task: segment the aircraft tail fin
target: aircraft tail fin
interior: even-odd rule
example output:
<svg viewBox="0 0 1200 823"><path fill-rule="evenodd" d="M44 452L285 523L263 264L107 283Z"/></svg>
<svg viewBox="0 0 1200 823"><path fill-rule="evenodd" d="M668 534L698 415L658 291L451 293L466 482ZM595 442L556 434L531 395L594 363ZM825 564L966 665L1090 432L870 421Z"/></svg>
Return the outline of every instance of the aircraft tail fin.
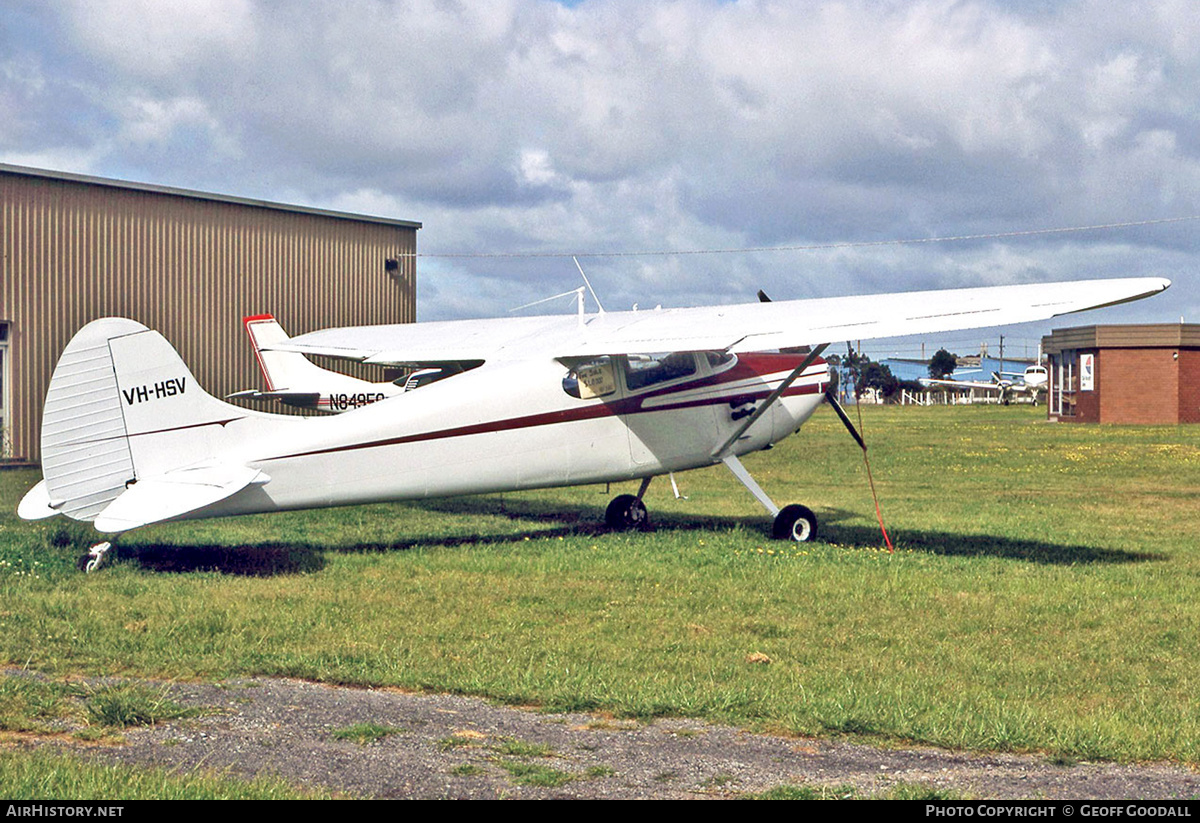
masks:
<svg viewBox="0 0 1200 823"><path fill-rule="evenodd" d="M79 520L94 521L141 481L173 476L178 490L181 469L207 467L207 473L186 476L226 489L225 497L258 478L257 470L222 464L222 453L253 434L292 419L249 411L216 399L203 390L173 347L158 333L133 320L106 317L84 326L66 346L54 371L44 407L42 431L42 463L44 483L36 486L22 514L46 515L48 509ZM149 492L142 491L118 507L121 522L151 522L187 512L176 504L157 504L166 516L130 516L130 506Z"/></svg>
<svg viewBox="0 0 1200 823"><path fill-rule="evenodd" d="M309 361L302 353L272 350L272 346L289 342L290 337L272 314L244 317L243 323L250 340L267 388L268 393L284 393L305 391L314 386L318 386L332 373Z"/></svg>

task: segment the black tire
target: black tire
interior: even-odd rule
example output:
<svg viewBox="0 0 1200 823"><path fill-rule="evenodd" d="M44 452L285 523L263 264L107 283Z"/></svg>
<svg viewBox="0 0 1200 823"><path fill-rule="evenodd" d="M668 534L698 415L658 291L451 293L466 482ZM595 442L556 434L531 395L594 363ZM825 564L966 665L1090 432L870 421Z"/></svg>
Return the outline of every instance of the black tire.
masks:
<svg viewBox="0 0 1200 823"><path fill-rule="evenodd" d="M818 527L818 521L813 512L805 506L797 504L792 504L783 508L775 518L772 530L772 538L780 540L791 540L797 542L807 542L816 538Z"/></svg>
<svg viewBox="0 0 1200 823"><path fill-rule="evenodd" d="M644 529L648 524L648 512L643 502L634 495L626 494L618 496L611 501L606 510L605 519L606 525L612 530L623 530Z"/></svg>

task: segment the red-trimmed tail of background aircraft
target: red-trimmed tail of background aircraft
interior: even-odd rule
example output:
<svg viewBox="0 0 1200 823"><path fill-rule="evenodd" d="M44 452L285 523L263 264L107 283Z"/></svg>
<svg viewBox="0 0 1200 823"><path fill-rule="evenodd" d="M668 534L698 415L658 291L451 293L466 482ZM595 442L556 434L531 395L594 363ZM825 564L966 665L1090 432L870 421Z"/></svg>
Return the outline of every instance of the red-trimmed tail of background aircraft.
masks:
<svg viewBox="0 0 1200 823"><path fill-rule="evenodd" d="M745 470L739 459L797 431L823 401L836 406L822 354L830 343L1022 323L1148 297L1170 286L1164 278L1138 278L1007 286L641 311L584 313L582 299L576 314L335 328L263 345L264 354L317 355L400 368L440 370L451 376L338 414L301 417L246 409L208 395L163 336L130 319L106 318L88 323L69 341L53 373L42 417L42 479L21 501L18 514L27 520L59 515L91 523L99 532L118 533L164 521L640 479L639 492L617 496L609 505L605 521L616 529L645 524L644 493L653 477L723 462L773 517L774 537L808 541L818 529L814 513L800 504L778 507ZM98 566L110 544L93 547L88 570Z"/></svg>
<svg viewBox="0 0 1200 823"><path fill-rule="evenodd" d="M277 401L297 408L338 413L356 409L415 388L425 378L440 375L440 370L423 369L397 381L371 382L319 367L298 352L277 350L277 346L289 344L291 339L271 314L246 317L243 321L267 390L245 390L229 395L226 399L245 399L259 401Z"/></svg>

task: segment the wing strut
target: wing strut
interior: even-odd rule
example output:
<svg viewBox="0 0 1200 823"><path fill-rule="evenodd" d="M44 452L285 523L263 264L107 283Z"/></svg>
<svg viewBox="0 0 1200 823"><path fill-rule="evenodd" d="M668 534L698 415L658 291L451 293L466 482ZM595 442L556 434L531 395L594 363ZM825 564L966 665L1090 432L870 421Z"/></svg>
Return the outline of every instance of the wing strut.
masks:
<svg viewBox="0 0 1200 823"><path fill-rule="evenodd" d="M753 413L743 420L740 426L716 449L712 453L716 459L725 460L733 445L783 394L792 384L823 352L830 344L824 343L814 348L806 357L780 384L766 399L761 402Z"/></svg>

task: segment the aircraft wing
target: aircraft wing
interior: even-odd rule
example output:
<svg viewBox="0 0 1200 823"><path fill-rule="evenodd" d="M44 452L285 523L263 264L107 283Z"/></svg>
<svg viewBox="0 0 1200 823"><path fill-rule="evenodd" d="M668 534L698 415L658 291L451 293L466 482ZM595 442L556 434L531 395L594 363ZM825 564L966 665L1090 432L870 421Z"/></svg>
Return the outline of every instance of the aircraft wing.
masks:
<svg viewBox="0 0 1200 823"><path fill-rule="evenodd" d="M416 365L500 359L526 359L534 356L575 357L669 351L721 350L747 352L849 340L860 340L1022 323L1144 298L1165 290L1171 282L1162 278L1126 278L768 302L733 305L606 313L587 316L568 315L453 321L327 329L303 335L274 348L383 364Z"/></svg>
<svg viewBox="0 0 1200 823"><path fill-rule="evenodd" d="M1007 389L1011 390L1016 387L995 382L971 381L958 381L946 379L918 378L918 382L924 386L933 386L946 387L960 389L977 389L998 391Z"/></svg>

